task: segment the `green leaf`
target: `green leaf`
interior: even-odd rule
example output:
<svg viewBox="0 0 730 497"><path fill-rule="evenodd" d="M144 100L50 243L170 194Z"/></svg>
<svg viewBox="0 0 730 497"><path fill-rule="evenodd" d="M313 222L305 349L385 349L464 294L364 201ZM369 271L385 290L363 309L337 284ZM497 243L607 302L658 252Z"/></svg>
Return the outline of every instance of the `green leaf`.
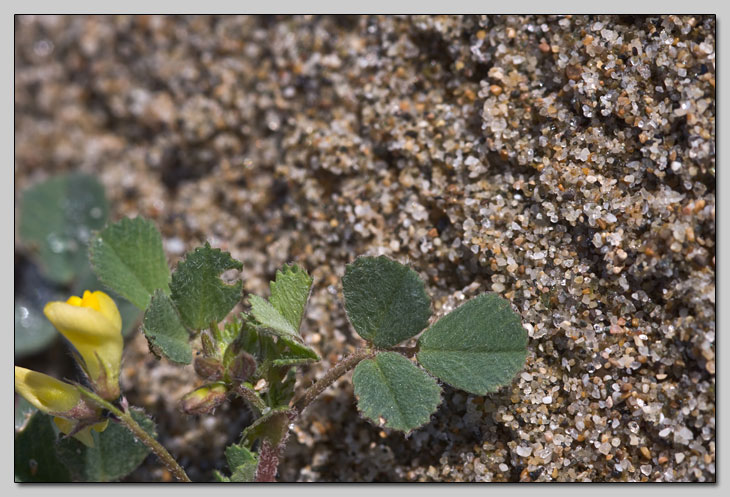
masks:
<svg viewBox="0 0 730 497"><path fill-rule="evenodd" d="M255 441L259 439L266 439L273 445L278 445L282 438L286 435L288 426L290 422L288 414L289 410L287 406L270 410L259 418L253 423L243 430L241 437L241 447L251 448Z"/></svg>
<svg viewBox="0 0 730 497"><path fill-rule="evenodd" d="M54 327L43 314L41 310L34 305L30 300L21 297L16 298L14 313L15 317L14 339L15 357L22 357L41 351L49 345L59 336Z"/></svg>
<svg viewBox="0 0 730 497"><path fill-rule="evenodd" d="M280 352L281 356L273 361L273 366L301 365L319 361L321 359L314 350L294 340L282 337L277 344L280 348L286 348Z"/></svg>
<svg viewBox="0 0 730 497"><path fill-rule="evenodd" d="M35 412L27 423L24 429L15 436L14 451L14 469L16 482L46 482L55 483L72 481L68 470L55 450L57 434L51 417L40 412Z"/></svg>
<svg viewBox="0 0 730 497"><path fill-rule="evenodd" d="M350 321L359 335L376 346L384 348L391 347L415 335L427 326L431 314L430 300L425 291L423 283L414 270L383 256L375 258L371 257L361 257L347 267L343 282L345 308Z"/></svg>
<svg viewBox="0 0 730 497"><path fill-rule="evenodd" d="M123 426L111 421L103 432L98 433L92 429L91 433L94 438L94 448L88 448L76 439L70 437L62 439L58 446L58 453L70 470L75 480L79 481L100 482L114 481L124 477L137 468L144 460L150 451L142 442L138 440ZM146 432L155 437L156 435L154 422L140 410L132 409L131 413L133 418L139 423Z"/></svg>
<svg viewBox="0 0 730 497"><path fill-rule="evenodd" d="M126 218L105 228L94 237L89 248L89 257L94 271L103 284L128 300L142 310L147 308L152 294L159 288L168 293L168 284L170 276L160 234L152 222L139 217L134 219Z"/></svg>
<svg viewBox="0 0 730 497"><path fill-rule="evenodd" d="M225 454L229 467L232 472L231 476L227 481L236 482L254 482L256 470L258 465L258 456L247 449L237 445L231 445L225 449Z"/></svg>
<svg viewBox="0 0 730 497"><path fill-rule="evenodd" d="M382 352L374 358L361 361L355 369L352 377L355 394L358 399L358 408L365 416L378 425L383 418L386 427L408 432L427 423L439 404L441 389L435 380L405 357L395 352Z"/></svg>
<svg viewBox="0 0 730 497"><path fill-rule="evenodd" d="M151 348L157 355L161 355L174 362L188 365L192 360L192 349L189 343L189 333L182 323L179 315L171 299L163 291L158 289L154 293L149 306L144 316L143 330Z"/></svg>
<svg viewBox="0 0 730 497"><path fill-rule="evenodd" d="M251 305L251 313L258 322L277 336L298 339L299 337L298 331L274 306L264 299L256 295L249 295L249 302Z"/></svg>
<svg viewBox="0 0 730 497"><path fill-rule="evenodd" d="M35 247L45 276L58 283L69 284L79 272L88 265L87 246L93 230L101 229L106 221L108 210L104 189L95 177L79 173L72 173L53 177L26 190L22 196L19 234L22 239Z"/></svg>
<svg viewBox="0 0 730 497"><path fill-rule="evenodd" d="M272 306L290 323L296 334L299 334L300 325L309 296L313 280L305 270L294 264L292 265L284 265L281 269L276 272L275 281L270 283L271 295L269 299Z"/></svg>
<svg viewBox="0 0 730 497"><path fill-rule="evenodd" d="M114 296L114 300L116 303L122 319L122 335L126 337L130 336L137 328L141 320L143 315L137 307L127 300L118 296Z"/></svg>
<svg viewBox="0 0 730 497"><path fill-rule="evenodd" d="M224 252L219 249L214 249L206 242L205 246L197 248L187 254L185 260L181 261L172 276L171 289L171 295L184 324L195 330L200 330L209 326L212 322L219 323L240 300L242 292L242 281L238 281L233 285L225 284L219 277L225 271L231 269L242 269L242 263L232 258L228 252Z"/></svg>
<svg viewBox="0 0 730 497"><path fill-rule="evenodd" d="M432 374L452 386L474 394L483 395L509 383L517 372L523 367L527 354L527 334L521 324L520 316L512 310L508 301L494 294L489 293L473 298L439 320L420 337L417 358L420 364Z"/></svg>
<svg viewBox="0 0 730 497"><path fill-rule="evenodd" d="M277 370L269 374L267 378L269 381L269 387L265 393L266 403L270 406L278 407L286 409L293 397L296 380L296 370L289 368L273 368Z"/></svg>

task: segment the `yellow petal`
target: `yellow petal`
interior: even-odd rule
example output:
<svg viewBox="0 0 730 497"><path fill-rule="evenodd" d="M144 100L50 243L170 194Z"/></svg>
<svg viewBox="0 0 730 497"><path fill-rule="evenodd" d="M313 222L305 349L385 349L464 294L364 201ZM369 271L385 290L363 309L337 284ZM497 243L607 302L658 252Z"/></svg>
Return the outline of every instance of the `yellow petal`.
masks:
<svg viewBox="0 0 730 497"><path fill-rule="evenodd" d="M109 391L118 390L118 380L123 344L121 333L121 317L114 301L105 293L98 291L93 293L86 291L83 298L72 297L66 302L49 302L44 309L45 315L53 324L71 343L77 350L84 362L85 369L93 382L104 378L106 383L103 387Z"/></svg>
<svg viewBox="0 0 730 497"><path fill-rule="evenodd" d="M90 430L92 426L87 426L76 433L72 436L90 448L94 448L94 440ZM75 428L76 423L64 418L58 417L54 417L54 423L56 424L60 431L67 435Z"/></svg>
<svg viewBox="0 0 730 497"><path fill-rule="evenodd" d="M100 433L104 431L107 427L109 423L109 419L107 419L103 421L95 424L91 426L91 428Z"/></svg>
<svg viewBox="0 0 730 497"><path fill-rule="evenodd" d="M15 390L36 408L47 413L61 413L69 411L80 402L80 394L75 387L44 374L15 366Z"/></svg>
<svg viewBox="0 0 730 497"><path fill-rule="evenodd" d="M122 322L120 313L113 299L103 292L97 291L92 294L98 304L99 308L97 310L103 314L108 320L114 324L115 329L119 329L118 334L121 334Z"/></svg>

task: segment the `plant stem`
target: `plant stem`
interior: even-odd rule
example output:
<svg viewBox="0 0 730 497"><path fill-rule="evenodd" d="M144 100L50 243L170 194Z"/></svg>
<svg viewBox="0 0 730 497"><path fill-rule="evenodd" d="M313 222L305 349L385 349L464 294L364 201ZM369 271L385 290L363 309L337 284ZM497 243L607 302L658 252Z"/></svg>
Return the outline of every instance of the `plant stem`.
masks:
<svg viewBox="0 0 730 497"><path fill-rule="evenodd" d="M365 359L372 357L376 354L376 350L366 349L358 349L352 354L342 360L329 370L325 374L322 378L309 387L303 394L293 399L290 405L299 414L315 399L338 379L353 368L360 362Z"/></svg>
<svg viewBox="0 0 730 497"><path fill-rule="evenodd" d="M86 397L99 407L108 410L118 418L122 424L133 433L133 435L143 442L148 447L149 447L166 466L178 480L185 482L192 482L184 470L176 461L168 451L139 425L129 413L121 410L109 402L83 387L77 386L80 393Z"/></svg>
<svg viewBox="0 0 730 497"><path fill-rule="evenodd" d="M387 349L387 350L399 353L404 355L409 358L414 356L419 352L419 347L420 346L416 345L412 347L403 346L401 347L394 347Z"/></svg>
<svg viewBox="0 0 730 497"><path fill-rule="evenodd" d="M210 322L210 329L216 341L216 342L220 343L222 340L222 334L220 329L215 321Z"/></svg>

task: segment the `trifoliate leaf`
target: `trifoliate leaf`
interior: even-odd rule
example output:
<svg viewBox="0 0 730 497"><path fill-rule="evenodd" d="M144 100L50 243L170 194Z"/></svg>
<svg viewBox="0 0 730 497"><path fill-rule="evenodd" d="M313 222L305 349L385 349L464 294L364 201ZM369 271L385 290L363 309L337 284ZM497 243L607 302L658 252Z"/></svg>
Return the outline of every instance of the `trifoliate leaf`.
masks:
<svg viewBox="0 0 730 497"><path fill-rule="evenodd" d="M150 449L134 436L126 427L114 422L109 422L107 428L101 433L91 430L94 441L94 448L89 448L74 438L63 438L58 445L58 453L71 472L75 481L98 482L104 482L115 481L129 474L141 464L149 453ZM132 409L130 414L144 430L156 438L155 423L140 410Z"/></svg>
<svg viewBox="0 0 730 497"><path fill-rule="evenodd" d="M31 187L23 193L20 209L21 214L19 234L23 241L33 246L37 251L39 261L45 275L56 283L68 284L83 270L88 266L87 245L94 230L101 229L107 221L108 207L103 187L95 177L79 173L72 173L53 177L44 182Z"/></svg>
<svg viewBox="0 0 730 497"><path fill-rule="evenodd" d="M189 333L181 322L180 317L171 299L163 291L158 289L154 293L149 306L144 316L143 330L151 348L157 355L161 355L174 362L188 365L192 359L192 351L189 341Z"/></svg>
<svg viewBox="0 0 730 497"><path fill-rule="evenodd" d="M370 257L361 257L347 267L343 282L345 308L350 321L359 335L376 346L385 348L394 346L415 335L427 326L431 314L429 298L425 291L424 285L416 272L406 266L382 256L376 258Z"/></svg>
<svg viewBox="0 0 730 497"><path fill-rule="evenodd" d="M320 359L315 351L303 344L299 331L300 325L309 296L312 283L312 278L302 269L296 265L286 265L277 272L275 281L271 282L271 295L268 301L255 295L250 295L251 314L264 330L275 336L279 337L278 347L282 355L273 361L273 366L297 365L316 361Z"/></svg>
<svg viewBox="0 0 730 497"><path fill-rule="evenodd" d="M271 295L269 299L271 304L291 325L298 335L300 326L309 296L313 280L305 270L294 264L295 265L285 265L276 273L275 280L270 283Z"/></svg>
<svg viewBox="0 0 730 497"><path fill-rule="evenodd" d="M94 272L103 284L128 300L140 309L145 310L155 290L160 289L167 293L170 275L159 232L152 222L139 217L134 219L126 218L108 226L94 237L89 248L89 256Z"/></svg>
<svg viewBox="0 0 730 497"><path fill-rule="evenodd" d="M230 285L223 282L220 277L223 272L230 269L242 269L242 263L232 258L229 253L213 248L207 243L203 246L189 252L184 260L180 262L172 276L172 281L170 286L172 299L178 310L184 324L195 330L200 330L209 326L213 322L217 323L224 319L233 307L240 301L242 292L242 280Z"/></svg>
<svg viewBox="0 0 730 497"><path fill-rule="evenodd" d="M512 310L508 301L492 293L473 298L439 320L420 337L417 358L419 363L432 374L452 386L474 394L483 395L509 383L517 372L523 367L527 354L527 334L521 324L520 317Z"/></svg>
<svg viewBox="0 0 730 497"><path fill-rule="evenodd" d="M40 482L57 483L72 481L69 471L56 452L55 447L57 438L56 431L53 425L52 417L37 411L31 417L24 426L26 426L15 436L14 453L14 469L16 482Z"/></svg>
<svg viewBox="0 0 730 497"><path fill-rule="evenodd" d="M358 399L358 408L365 416L378 425L384 420L385 426L407 432L419 427L428 422L440 402L440 387L434 379L402 355L392 352L382 352L372 359L362 360L355 369L352 379L355 393Z"/></svg>

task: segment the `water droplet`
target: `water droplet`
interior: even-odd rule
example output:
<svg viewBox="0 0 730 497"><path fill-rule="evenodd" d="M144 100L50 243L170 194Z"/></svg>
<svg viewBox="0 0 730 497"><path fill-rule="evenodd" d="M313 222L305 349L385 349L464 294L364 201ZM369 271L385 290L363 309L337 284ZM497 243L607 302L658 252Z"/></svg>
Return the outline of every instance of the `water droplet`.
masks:
<svg viewBox="0 0 730 497"><path fill-rule="evenodd" d="M88 241L90 237L90 231L88 227L86 226L80 226L77 231L77 238L84 243Z"/></svg>
<svg viewBox="0 0 730 497"><path fill-rule="evenodd" d="M54 253L59 254L63 252L66 248L64 243L56 234L51 234L47 236L47 240L50 250Z"/></svg>
<svg viewBox="0 0 730 497"><path fill-rule="evenodd" d="M93 207L90 211L89 213L92 218L98 219L102 217L102 209L99 207Z"/></svg>

